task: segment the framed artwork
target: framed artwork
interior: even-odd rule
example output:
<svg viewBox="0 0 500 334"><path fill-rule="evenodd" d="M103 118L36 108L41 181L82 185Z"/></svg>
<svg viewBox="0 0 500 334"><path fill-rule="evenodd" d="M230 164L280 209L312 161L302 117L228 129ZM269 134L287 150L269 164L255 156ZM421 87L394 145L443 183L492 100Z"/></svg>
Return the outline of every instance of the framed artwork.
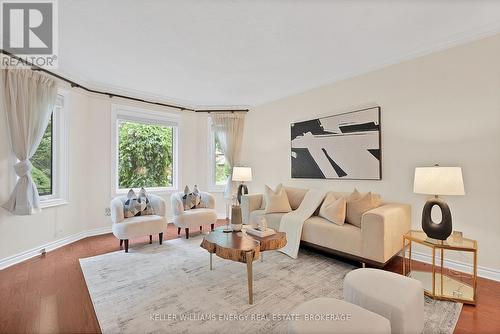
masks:
<svg viewBox="0 0 500 334"><path fill-rule="evenodd" d="M380 106L299 122L291 123L291 178L331 179L381 180L381 143Z"/></svg>

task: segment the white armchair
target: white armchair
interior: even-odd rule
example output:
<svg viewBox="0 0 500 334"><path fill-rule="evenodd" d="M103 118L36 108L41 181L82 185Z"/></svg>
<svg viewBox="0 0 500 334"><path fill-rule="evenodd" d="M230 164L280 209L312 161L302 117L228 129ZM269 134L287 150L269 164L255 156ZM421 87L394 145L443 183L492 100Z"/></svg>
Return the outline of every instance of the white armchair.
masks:
<svg viewBox="0 0 500 334"><path fill-rule="evenodd" d="M189 229L192 228L199 227L201 232L203 225L210 225L212 231L214 229L214 225L217 220L217 214L215 208L215 198L212 194L205 192L200 192L201 200L206 206L206 208L200 208L185 210L184 209L182 198L185 193L178 192L171 195L171 204L174 215L173 219L174 223L178 228L178 235L180 235L181 229L185 229L186 240L189 238Z"/></svg>
<svg viewBox="0 0 500 334"><path fill-rule="evenodd" d="M167 228L166 207L166 203L161 197L154 195L148 195L154 213L153 215L137 216L126 218L124 216L124 204L127 200L127 196L119 196L113 199L110 204L111 212L111 219L113 223L112 230L113 234L120 240L120 246L121 248L124 241L125 243L125 252L128 252L129 239L149 235L150 239L150 243L152 243L152 235L158 233L159 235L159 244L162 245L163 233Z"/></svg>

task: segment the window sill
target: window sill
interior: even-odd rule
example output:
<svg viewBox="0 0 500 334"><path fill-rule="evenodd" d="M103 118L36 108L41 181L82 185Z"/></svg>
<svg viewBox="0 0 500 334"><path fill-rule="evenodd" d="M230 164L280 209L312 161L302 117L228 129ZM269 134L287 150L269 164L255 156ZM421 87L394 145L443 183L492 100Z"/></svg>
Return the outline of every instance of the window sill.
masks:
<svg viewBox="0 0 500 334"><path fill-rule="evenodd" d="M145 188L146 192L151 194L162 195L168 195L180 191L176 188ZM130 188L128 189L118 189L114 191L114 196L120 196L125 195L129 192ZM137 195L140 191L140 188L132 188Z"/></svg>
<svg viewBox="0 0 500 334"><path fill-rule="evenodd" d="M53 207L58 206L69 204L68 200L55 198L54 199L50 199L40 200L40 208L44 209L45 208Z"/></svg>

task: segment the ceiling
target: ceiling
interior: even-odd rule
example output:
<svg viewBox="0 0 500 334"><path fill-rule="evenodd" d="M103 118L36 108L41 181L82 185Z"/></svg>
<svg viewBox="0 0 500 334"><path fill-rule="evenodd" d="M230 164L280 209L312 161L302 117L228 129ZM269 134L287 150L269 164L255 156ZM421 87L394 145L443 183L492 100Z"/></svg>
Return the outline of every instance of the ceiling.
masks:
<svg viewBox="0 0 500 334"><path fill-rule="evenodd" d="M59 0L59 67L58 72L89 86L193 107L230 106L251 106L274 100L423 54L500 32L500 1L448 0L383 1L379 0L353 1L240 1L232 0L206 1L180 0L176 1L88 0Z"/></svg>

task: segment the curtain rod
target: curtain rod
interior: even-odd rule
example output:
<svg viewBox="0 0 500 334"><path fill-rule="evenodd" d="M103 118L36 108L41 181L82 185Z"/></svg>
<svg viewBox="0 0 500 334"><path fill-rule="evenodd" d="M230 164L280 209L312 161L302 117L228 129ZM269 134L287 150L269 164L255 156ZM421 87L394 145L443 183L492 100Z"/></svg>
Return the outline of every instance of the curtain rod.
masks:
<svg viewBox="0 0 500 334"><path fill-rule="evenodd" d="M31 67L31 70L43 72L58 79L70 84L72 88L79 88L91 93L99 94L108 96L110 98L116 97L149 104L178 109L182 111L187 111L204 113L219 112L228 112L232 113L239 112L248 112L248 109L221 109L217 110L203 109L197 109L176 105L147 100L130 96L119 94L102 91L88 88L78 83L60 75L48 70L38 66L7 51L3 49L0 49L0 53L4 54L10 57L15 59L24 64Z"/></svg>

